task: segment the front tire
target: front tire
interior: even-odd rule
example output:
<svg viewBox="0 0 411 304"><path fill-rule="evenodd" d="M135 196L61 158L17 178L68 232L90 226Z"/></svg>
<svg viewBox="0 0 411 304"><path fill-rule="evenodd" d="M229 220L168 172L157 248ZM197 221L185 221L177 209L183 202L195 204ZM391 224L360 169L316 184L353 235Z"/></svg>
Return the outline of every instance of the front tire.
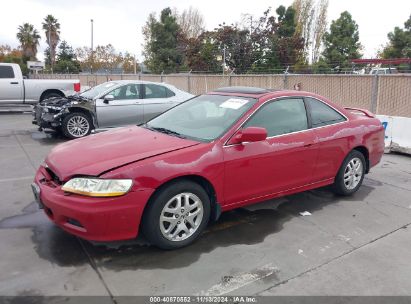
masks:
<svg viewBox="0 0 411 304"><path fill-rule="evenodd" d="M65 137L72 139L80 138L86 136L90 134L92 129L92 121L89 116L83 113L79 112L75 112L69 114L63 119L61 129Z"/></svg>
<svg viewBox="0 0 411 304"><path fill-rule="evenodd" d="M356 150L352 150L347 156L343 162L336 176L335 181L333 186L333 190L336 194L344 196L352 195L354 193L358 190L362 183L365 175L366 169L366 163L364 155L360 152Z"/></svg>
<svg viewBox="0 0 411 304"><path fill-rule="evenodd" d="M50 93L46 93L41 99L40 102L48 99L53 98L59 97L60 98L65 96L56 92L48 92Z"/></svg>
<svg viewBox="0 0 411 304"><path fill-rule="evenodd" d="M143 233L150 243L162 249L174 249L183 247L188 245L195 241L206 227L208 223L210 215L210 200L208 195L204 189L199 184L186 180L171 183L155 194L148 204L147 209L143 216L142 227Z"/></svg>

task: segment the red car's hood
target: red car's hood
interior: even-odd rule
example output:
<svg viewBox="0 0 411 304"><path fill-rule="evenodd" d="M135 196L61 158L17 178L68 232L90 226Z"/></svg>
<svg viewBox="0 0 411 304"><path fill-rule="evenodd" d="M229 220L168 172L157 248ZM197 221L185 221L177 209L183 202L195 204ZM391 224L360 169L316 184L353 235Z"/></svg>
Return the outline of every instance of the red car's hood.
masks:
<svg viewBox="0 0 411 304"><path fill-rule="evenodd" d="M46 159L46 163L53 172L58 176L60 180L65 181L73 175L84 175L97 176L106 171L129 163L198 144L198 142L180 138L148 130L143 128L132 126L133 127L122 128L97 134L58 145L49 154Z"/></svg>

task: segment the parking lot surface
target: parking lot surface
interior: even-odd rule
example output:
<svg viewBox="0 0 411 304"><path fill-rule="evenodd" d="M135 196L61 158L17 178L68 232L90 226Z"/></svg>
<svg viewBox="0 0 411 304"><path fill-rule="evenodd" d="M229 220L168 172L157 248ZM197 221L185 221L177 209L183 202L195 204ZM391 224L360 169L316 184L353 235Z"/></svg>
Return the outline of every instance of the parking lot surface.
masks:
<svg viewBox="0 0 411 304"><path fill-rule="evenodd" d="M164 251L148 246L143 239L119 243L93 244L70 235L53 225L33 201L30 185L35 171L52 147L65 140L38 131L31 123L31 116L26 114L1 114L0 119L0 270L0 295L37 295L41 296L72 295L109 295L113 297L124 295L411 295L411 226L411 156L388 154L384 155L381 163L367 175L361 188L354 196L347 198L336 197L326 188L289 196L223 214L218 222L211 225L198 241L188 247L173 251ZM306 217L299 214L308 210Z"/></svg>

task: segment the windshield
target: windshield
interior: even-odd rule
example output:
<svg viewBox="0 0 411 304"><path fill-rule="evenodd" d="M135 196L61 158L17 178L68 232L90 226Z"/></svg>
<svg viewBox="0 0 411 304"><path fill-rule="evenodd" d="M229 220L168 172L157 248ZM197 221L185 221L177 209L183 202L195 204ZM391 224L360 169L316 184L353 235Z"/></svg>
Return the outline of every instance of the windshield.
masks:
<svg viewBox="0 0 411 304"><path fill-rule="evenodd" d="M101 84L94 87L80 94L80 96L91 99L93 99L99 95L100 94L117 85L119 83L113 82L108 82Z"/></svg>
<svg viewBox="0 0 411 304"><path fill-rule="evenodd" d="M252 98L247 98L231 96L213 95L201 95L179 105L162 114L145 124L144 127L160 132L166 133L171 135L203 141L211 141L221 136L248 110L254 105L257 100Z"/></svg>

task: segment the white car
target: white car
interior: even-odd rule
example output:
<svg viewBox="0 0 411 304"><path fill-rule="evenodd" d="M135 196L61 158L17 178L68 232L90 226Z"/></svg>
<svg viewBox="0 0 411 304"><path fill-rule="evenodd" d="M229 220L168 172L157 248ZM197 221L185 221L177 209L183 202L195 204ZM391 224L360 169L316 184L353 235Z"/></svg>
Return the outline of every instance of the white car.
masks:
<svg viewBox="0 0 411 304"><path fill-rule="evenodd" d="M78 138L90 134L93 129L103 129L134 124L134 125L141 124L182 102L193 97L190 93L180 90L170 84L133 80L119 80L104 83L96 86L78 95L70 96L66 98L53 98L44 101L35 106L33 114L34 118L33 123L38 125L41 129L45 128L61 130L64 135L69 138Z"/></svg>
<svg viewBox="0 0 411 304"><path fill-rule="evenodd" d="M369 74L373 75L377 75L394 74L398 74L398 70L395 68L372 68Z"/></svg>
<svg viewBox="0 0 411 304"><path fill-rule="evenodd" d="M70 79L60 80L52 79L48 80L38 79L24 79L19 65L11 63L0 63L0 103L15 104L23 103L28 104L34 104L46 99L53 97L64 97L81 91L80 80L76 79Z"/></svg>

